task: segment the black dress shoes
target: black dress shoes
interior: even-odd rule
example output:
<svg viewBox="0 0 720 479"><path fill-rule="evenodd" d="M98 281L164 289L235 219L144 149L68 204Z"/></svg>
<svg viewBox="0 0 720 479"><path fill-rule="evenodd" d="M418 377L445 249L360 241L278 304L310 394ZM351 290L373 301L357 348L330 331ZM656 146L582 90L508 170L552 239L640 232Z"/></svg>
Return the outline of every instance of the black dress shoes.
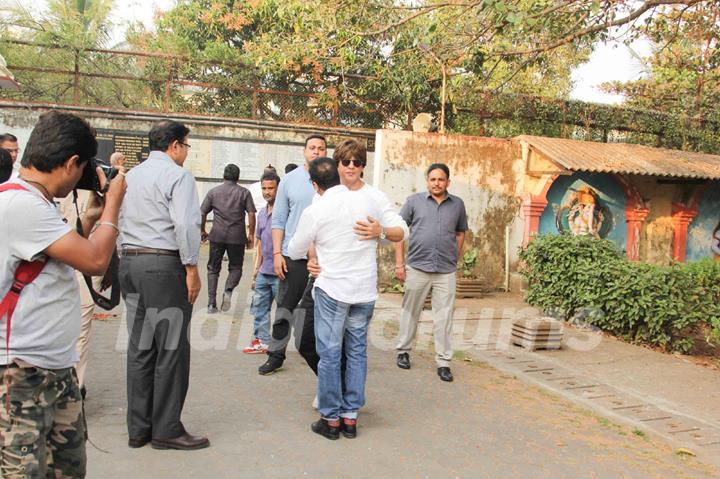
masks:
<svg viewBox="0 0 720 479"><path fill-rule="evenodd" d="M438 375L442 381L451 382L453 381L453 376L449 367L439 367L437 370Z"/></svg>
<svg viewBox="0 0 720 479"><path fill-rule="evenodd" d="M337 421L335 425L331 425L326 419L320 418L319 420L311 424L312 431L326 438L331 440L335 440L339 439L340 429L340 421Z"/></svg>
<svg viewBox="0 0 720 479"><path fill-rule="evenodd" d="M152 439L151 444L152 448L164 450L168 449L185 450L193 450L207 448L210 444L208 438L200 436L195 436L185 432L184 434L178 437L170 439Z"/></svg>
<svg viewBox="0 0 720 479"><path fill-rule="evenodd" d="M411 368L411 365L409 357L409 353L400 353L397 357L397 366L402 369L406 369L407 370Z"/></svg>
<svg viewBox="0 0 720 479"><path fill-rule="evenodd" d="M131 448L140 448L144 446L151 441L151 438L129 438L128 442L128 446Z"/></svg>

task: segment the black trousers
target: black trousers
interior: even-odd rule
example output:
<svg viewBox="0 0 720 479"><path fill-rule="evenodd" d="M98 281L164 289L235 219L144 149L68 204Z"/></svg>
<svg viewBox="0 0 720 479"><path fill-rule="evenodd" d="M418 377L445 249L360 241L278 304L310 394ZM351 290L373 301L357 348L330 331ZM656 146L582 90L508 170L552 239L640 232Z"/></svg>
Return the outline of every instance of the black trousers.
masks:
<svg viewBox="0 0 720 479"><path fill-rule="evenodd" d="M299 353L306 361L316 375L319 359L315 347L314 322L314 303L311 296L312 286L312 281L308 282L307 260L295 260L285 257L288 271L285 276L285 280L280 280L278 288L276 316L272 328L271 338L268 350L268 356L281 362L285 360L287 345L290 339L291 328L295 328L296 344Z"/></svg>
<svg viewBox="0 0 720 479"><path fill-rule="evenodd" d="M121 258L119 270L120 284L127 308L127 325L129 338L127 354L127 399L128 403L127 420L129 437L134 439L149 438L169 439L182 435L185 431L180 419L189 384L190 350L188 329L192 313L192 305L187 302L186 270L177 257L148 254Z"/></svg>
<svg viewBox="0 0 720 479"><path fill-rule="evenodd" d="M228 272L228 276L226 280L224 291L233 291L239 283L242 276L242 272L245 249L245 244L236 244L213 242L211 240L210 244L208 266L207 264L208 276L208 305L216 306L216 295L220 271L224 254L227 250L229 261Z"/></svg>

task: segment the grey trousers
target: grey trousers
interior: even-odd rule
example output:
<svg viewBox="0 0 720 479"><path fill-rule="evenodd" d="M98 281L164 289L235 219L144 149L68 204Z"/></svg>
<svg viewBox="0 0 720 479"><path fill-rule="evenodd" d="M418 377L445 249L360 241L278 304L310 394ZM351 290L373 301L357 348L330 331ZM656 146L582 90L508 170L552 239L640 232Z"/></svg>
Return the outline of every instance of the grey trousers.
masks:
<svg viewBox="0 0 720 479"><path fill-rule="evenodd" d="M129 437L133 439L154 438L159 439L170 439L182 435L185 431L180 419L189 384L190 348L188 331L193 307L187 300L186 271L178 257L148 254L121 258L119 268L120 285L127 309L127 325L129 338L127 354L127 421Z"/></svg>
<svg viewBox="0 0 720 479"><path fill-rule="evenodd" d="M405 285L405 291L403 300L397 349L398 353L411 351L417 330L417 324L422 312L424 302L431 288L432 290L432 299L433 332L437 367L448 367L454 353L451 345L452 319L454 311L456 280L455 273L426 273L407 266Z"/></svg>

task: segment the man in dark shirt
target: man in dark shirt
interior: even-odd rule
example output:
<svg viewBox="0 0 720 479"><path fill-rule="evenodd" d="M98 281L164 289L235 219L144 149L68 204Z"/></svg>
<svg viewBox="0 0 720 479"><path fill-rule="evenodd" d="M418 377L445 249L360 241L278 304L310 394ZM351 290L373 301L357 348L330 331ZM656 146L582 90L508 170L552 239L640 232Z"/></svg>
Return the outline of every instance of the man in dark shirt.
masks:
<svg viewBox="0 0 720 479"><path fill-rule="evenodd" d="M409 352L415 337L418 322L425 300L431 288L435 346L438 374L443 381L453 381L449 366L453 353L451 344L452 320L454 309L457 261L463 245L465 232L468 228L466 212L463 200L447 192L449 181L449 169L445 164L436 163L429 166L426 174L428 191L414 194L408 198L400 213L410 229L407 271L404 262L404 246L402 242L396 243L396 277L405 283L399 334L397 365L403 369L410 369Z"/></svg>
<svg viewBox="0 0 720 479"><path fill-rule="evenodd" d="M252 249L255 230L255 208L251 193L245 188L237 184L239 177L239 168L232 163L225 167L223 178L225 182L209 191L201 206L202 219L201 224L201 237L203 241L210 239L210 250L208 264L208 313L217 313L216 293L223 256L227 250L229 261L229 270L220 308L224 313L230 309L232 293L241 278L245 247ZM213 226L208 236L205 228L207 216L212 210L214 217ZM248 217L248 231L246 236L245 221L246 212Z"/></svg>

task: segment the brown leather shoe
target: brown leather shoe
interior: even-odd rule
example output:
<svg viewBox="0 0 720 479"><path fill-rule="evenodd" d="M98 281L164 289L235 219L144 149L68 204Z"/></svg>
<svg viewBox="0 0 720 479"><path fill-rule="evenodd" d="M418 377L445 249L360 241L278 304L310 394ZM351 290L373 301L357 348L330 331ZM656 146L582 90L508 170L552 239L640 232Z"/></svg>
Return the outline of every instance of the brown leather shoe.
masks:
<svg viewBox="0 0 720 479"><path fill-rule="evenodd" d="M209 447L210 443L206 437L192 435L186 432L184 434L178 437L170 439L162 439L154 438L151 442L151 447L155 449L166 450L166 449L187 450L195 450Z"/></svg>

